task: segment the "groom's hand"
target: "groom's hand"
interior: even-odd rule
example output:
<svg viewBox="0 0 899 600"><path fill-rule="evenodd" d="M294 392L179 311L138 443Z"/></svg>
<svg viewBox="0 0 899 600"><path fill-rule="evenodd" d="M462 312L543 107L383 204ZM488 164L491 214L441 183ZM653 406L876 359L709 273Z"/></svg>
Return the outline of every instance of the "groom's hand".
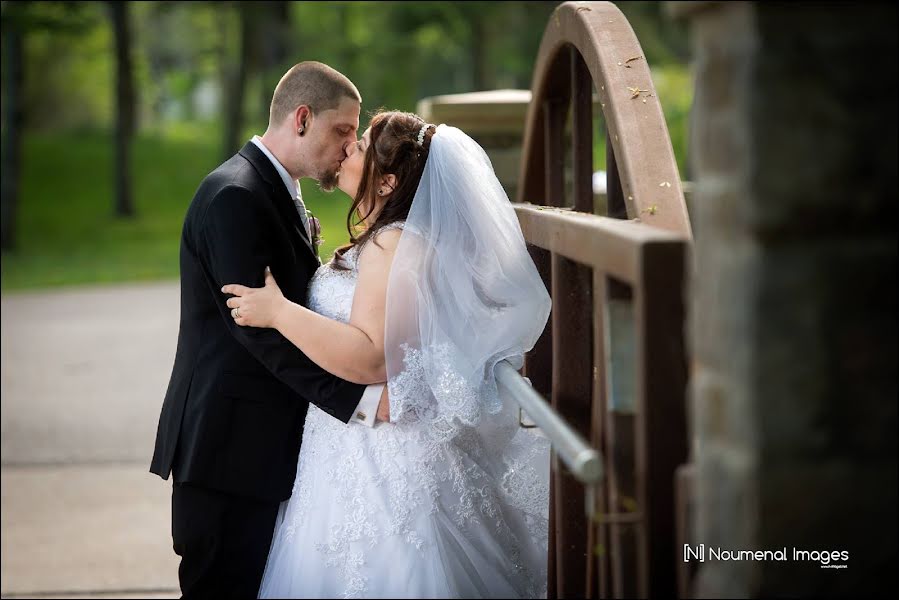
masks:
<svg viewBox="0 0 899 600"><path fill-rule="evenodd" d="M385 384L382 391L377 411L376 418L377 421L390 422L388 386Z"/></svg>

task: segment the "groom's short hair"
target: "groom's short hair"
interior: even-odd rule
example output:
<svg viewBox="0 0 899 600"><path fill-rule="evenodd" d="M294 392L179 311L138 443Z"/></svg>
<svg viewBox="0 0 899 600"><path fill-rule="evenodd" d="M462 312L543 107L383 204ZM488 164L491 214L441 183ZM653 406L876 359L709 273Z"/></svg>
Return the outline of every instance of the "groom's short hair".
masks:
<svg viewBox="0 0 899 600"><path fill-rule="evenodd" d="M322 63L314 61L304 61L293 66L281 79L275 89L270 109L270 125L279 124L300 105L308 105L313 113L337 108L341 100L346 97L361 102L361 96L355 85L344 75L336 70Z"/></svg>

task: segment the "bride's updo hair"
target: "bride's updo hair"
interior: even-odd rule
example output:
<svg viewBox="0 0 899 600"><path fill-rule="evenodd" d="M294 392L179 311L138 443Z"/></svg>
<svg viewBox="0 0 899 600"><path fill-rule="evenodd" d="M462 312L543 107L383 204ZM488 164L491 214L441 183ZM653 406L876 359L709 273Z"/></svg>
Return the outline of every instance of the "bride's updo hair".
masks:
<svg viewBox="0 0 899 600"><path fill-rule="evenodd" d="M370 141L364 159L361 178L358 190L347 216L347 227L351 242L337 250L333 266L339 269L346 269L340 263L345 252L354 246L363 244L377 234L382 227L407 218L424 169L435 127L429 127L425 132L421 147L417 142L418 135L425 121L415 114L397 111L382 111L374 114L370 122ZM375 222L356 237L357 228L372 211L378 199L379 183L386 174L393 174L396 178L396 186L389 195Z"/></svg>

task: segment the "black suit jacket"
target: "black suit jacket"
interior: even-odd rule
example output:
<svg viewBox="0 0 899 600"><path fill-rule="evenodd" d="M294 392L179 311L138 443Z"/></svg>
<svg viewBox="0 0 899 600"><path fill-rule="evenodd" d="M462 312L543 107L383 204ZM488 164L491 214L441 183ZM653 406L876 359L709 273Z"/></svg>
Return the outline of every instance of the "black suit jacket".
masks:
<svg viewBox="0 0 899 600"><path fill-rule="evenodd" d="M151 471L167 480L171 471L176 482L188 482L227 492L269 500L283 500L290 497L309 401L345 423L350 419L365 387L339 379L323 370L275 330L236 326L220 287L231 282L261 288L264 268L269 265L286 298L305 305L308 284L319 263L293 202L275 168L259 148L250 142L203 180L186 214L180 246L181 295L180 328L173 370L161 411Z"/></svg>

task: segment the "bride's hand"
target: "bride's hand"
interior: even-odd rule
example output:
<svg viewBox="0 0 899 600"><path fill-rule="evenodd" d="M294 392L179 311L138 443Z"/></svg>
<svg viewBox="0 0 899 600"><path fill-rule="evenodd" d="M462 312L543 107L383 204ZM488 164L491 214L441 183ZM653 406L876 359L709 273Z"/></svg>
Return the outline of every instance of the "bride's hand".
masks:
<svg viewBox="0 0 899 600"><path fill-rule="evenodd" d="M227 300L226 304L231 310L231 315L237 325L265 328L276 328L277 317L284 307L289 303L284 297L268 267L265 269L265 285L261 288L252 288L237 284L229 284L222 287L222 292L235 296Z"/></svg>

